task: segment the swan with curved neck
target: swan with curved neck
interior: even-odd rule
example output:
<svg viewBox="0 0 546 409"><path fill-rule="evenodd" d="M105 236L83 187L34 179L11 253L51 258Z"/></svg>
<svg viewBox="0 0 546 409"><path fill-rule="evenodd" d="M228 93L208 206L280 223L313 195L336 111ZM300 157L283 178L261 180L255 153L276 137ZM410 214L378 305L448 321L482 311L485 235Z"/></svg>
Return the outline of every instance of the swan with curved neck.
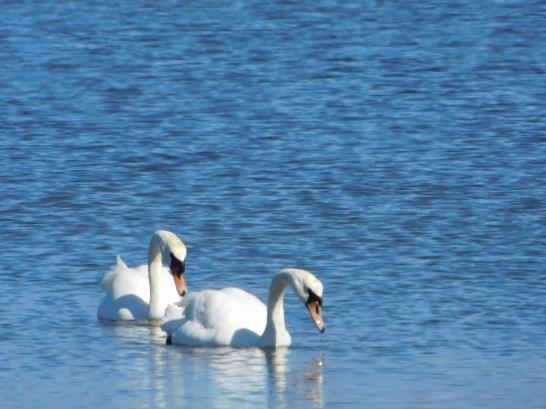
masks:
<svg viewBox="0 0 546 409"><path fill-rule="evenodd" d="M301 302L305 304L315 325L319 331L324 332L325 328L321 313L323 289L322 283L311 273L305 270L288 268L280 271L273 279L270 286L267 307L253 295L238 288L231 287L218 290L206 290L188 295L183 300L180 306L169 306L162 327L168 334L167 343L197 346L269 347L290 346L291 337L285 326L284 317L284 293L287 286L291 287Z"/></svg>
<svg viewBox="0 0 546 409"><path fill-rule="evenodd" d="M108 271L100 283L106 294L99 305L97 315L99 319L114 320L157 320L163 318L166 309L169 304L178 302L186 292L186 285L184 276L185 266L186 248L182 240L173 233L165 230L158 230L152 236L149 243L148 264L133 268L129 268L118 255L117 264ZM168 269L164 266L169 265Z"/></svg>

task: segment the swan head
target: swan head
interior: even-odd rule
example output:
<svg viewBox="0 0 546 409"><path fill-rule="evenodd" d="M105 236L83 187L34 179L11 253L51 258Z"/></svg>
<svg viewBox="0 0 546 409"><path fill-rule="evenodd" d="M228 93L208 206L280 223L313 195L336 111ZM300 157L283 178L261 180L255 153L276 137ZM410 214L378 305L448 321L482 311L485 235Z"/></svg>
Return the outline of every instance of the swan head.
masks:
<svg viewBox="0 0 546 409"><path fill-rule="evenodd" d="M159 248L161 253L162 265L168 265L170 272L173 277L177 291L182 297L187 293L187 287L184 276L185 268L185 260L187 253L186 247L181 239L175 234L169 231L163 230L157 230L154 235L160 238L160 243Z"/></svg>
<svg viewBox="0 0 546 409"><path fill-rule="evenodd" d="M308 271L300 269L288 268L290 269L284 269L280 272L287 273L293 279L293 287L300 301L306 306L312 320L315 325L320 332L325 332L325 325L322 316L322 308L323 286L320 280Z"/></svg>

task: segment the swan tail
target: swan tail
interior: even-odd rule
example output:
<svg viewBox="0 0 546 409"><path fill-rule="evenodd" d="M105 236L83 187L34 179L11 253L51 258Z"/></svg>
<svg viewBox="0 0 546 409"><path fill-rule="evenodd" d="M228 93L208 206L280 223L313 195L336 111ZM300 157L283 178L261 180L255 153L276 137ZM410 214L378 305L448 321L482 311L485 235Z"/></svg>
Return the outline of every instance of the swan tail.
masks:
<svg viewBox="0 0 546 409"><path fill-rule="evenodd" d="M124 261L122 260L121 256L117 255L116 258L116 264L111 266L110 268L101 281L100 285L102 289L106 290L111 287L117 273L121 269L126 269L128 268Z"/></svg>
<svg viewBox="0 0 546 409"><path fill-rule="evenodd" d="M123 260L121 256L119 255L117 255L116 258L116 266L119 267L124 268L128 268L126 264Z"/></svg>

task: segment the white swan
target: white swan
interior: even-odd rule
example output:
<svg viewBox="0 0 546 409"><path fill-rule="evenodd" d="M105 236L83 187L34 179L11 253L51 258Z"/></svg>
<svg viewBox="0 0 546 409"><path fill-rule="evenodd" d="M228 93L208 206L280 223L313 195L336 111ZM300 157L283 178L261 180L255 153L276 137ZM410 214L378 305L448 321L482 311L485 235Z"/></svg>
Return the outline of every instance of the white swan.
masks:
<svg viewBox="0 0 546 409"><path fill-rule="evenodd" d="M219 290L206 290L190 294L184 298L178 306L170 305L161 328L168 333L167 343L196 346L269 347L287 346L291 344L291 337L285 326L283 301L285 288L290 285L298 297L306 306L317 328L323 333L325 327L321 313L323 289L322 283L312 274L304 269L282 269L271 281L267 308L257 297L238 288L226 288Z"/></svg>
<svg viewBox="0 0 546 409"><path fill-rule="evenodd" d="M144 265L134 268L129 268L118 256L116 265L107 272L101 282L101 286L106 293L98 308L97 315L99 319L112 320L155 320L160 319L164 316L167 305L180 301L180 297L186 294L186 284L184 279L186 248L182 241L173 233L165 230L158 230L152 235L149 246L148 265ZM169 270L162 266L170 262Z"/></svg>

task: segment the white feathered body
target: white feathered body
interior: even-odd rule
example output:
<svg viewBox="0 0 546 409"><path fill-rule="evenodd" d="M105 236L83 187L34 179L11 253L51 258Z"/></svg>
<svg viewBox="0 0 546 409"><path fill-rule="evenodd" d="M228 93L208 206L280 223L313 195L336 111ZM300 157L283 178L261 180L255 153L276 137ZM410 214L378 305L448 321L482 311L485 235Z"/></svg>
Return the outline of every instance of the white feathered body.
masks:
<svg viewBox="0 0 546 409"><path fill-rule="evenodd" d="M147 264L132 268L128 267L118 255L117 262L105 275L101 282L101 286L105 292L105 294L99 305L97 315L99 319L112 320L132 320L143 321L148 319L148 313L150 298L150 284ZM168 268L163 268L162 291L161 295L169 304L178 302L180 298L175 285Z"/></svg>
<svg viewBox="0 0 546 409"><path fill-rule="evenodd" d="M173 343L194 346L229 346L240 347L257 345L258 341L266 326L267 320L267 308L265 304L253 295L239 288L229 287L217 290L211 289L189 294L176 306L169 306L162 327L171 337Z"/></svg>

